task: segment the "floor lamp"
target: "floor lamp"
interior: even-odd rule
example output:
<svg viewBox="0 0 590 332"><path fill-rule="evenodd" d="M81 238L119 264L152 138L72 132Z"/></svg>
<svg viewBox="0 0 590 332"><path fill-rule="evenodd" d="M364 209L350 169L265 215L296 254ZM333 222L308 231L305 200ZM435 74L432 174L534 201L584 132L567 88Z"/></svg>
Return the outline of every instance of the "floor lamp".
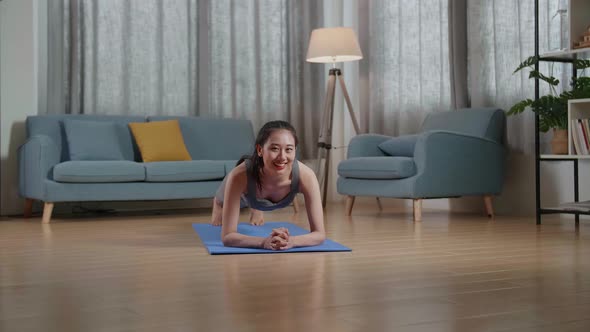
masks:
<svg viewBox="0 0 590 332"><path fill-rule="evenodd" d="M320 183L322 198L322 204L325 208L326 202L330 159L333 123L334 99L336 83L338 79L356 134L361 133L357 122L346 86L340 69L336 68L336 63L341 62L354 61L362 59L362 53L355 32L351 28L341 27L325 28L312 30L306 60L313 63L331 63L333 66L329 71L326 94L318 142L318 152L316 174ZM325 160L323 164L323 172L321 171L322 167L322 160Z"/></svg>

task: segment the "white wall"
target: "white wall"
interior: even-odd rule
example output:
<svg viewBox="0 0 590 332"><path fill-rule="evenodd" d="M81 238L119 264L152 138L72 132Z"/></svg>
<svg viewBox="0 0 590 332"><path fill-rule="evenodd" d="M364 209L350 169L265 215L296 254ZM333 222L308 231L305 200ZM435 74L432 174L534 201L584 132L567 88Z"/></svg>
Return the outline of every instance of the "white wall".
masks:
<svg viewBox="0 0 590 332"><path fill-rule="evenodd" d="M25 140L24 121L26 116L37 114L38 100L38 51L38 5L36 0L2 0L0 5L0 109L1 135L0 139L1 173L1 190L0 211L2 215L18 213L22 210L22 199L18 197L17 148Z"/></svg>

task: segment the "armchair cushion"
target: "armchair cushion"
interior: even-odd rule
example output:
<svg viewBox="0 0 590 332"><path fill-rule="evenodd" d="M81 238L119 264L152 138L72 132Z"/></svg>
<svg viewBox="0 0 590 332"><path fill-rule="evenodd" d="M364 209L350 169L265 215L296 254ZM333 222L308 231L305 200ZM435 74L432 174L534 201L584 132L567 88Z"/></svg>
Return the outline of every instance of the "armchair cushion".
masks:
<svg viewBox="0 0 590 332"><path fill-rule="evenodd" d="M345 160L339 163L338 168L338 174L343 177L361 179L400 179L410 177L416 174L416 169L413 158L405 157L358 157Z"/></svg>
<svg viewBox="0 0 590 332"><path fill-rule="evenodd" d="M414 149L416 142L418 138L418 135L405 135L403 136L394 137L379 144L378 148L385 153L391 156L414 157Z"/></svg>

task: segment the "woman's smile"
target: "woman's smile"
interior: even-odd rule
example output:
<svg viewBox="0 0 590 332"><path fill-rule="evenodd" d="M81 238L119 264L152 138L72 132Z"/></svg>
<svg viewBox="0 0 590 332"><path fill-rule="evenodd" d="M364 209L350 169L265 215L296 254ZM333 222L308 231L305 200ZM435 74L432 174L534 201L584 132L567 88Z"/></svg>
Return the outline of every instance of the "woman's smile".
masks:
<svg viewBox="0 0 590 332"><path fill-rule="evenodd" d="M284 161L275 161L273 164L277 170L281 170L285 169L288 163Z"/></svg>

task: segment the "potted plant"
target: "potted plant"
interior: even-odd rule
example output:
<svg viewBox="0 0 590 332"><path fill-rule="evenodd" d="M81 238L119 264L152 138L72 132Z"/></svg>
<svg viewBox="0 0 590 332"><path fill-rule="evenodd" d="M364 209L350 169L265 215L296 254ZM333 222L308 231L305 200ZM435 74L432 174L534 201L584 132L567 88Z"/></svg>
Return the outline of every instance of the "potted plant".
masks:
<svg viewBox="0 0 590 332"><path fill-rule="evenodd" d="M572 77L572 90L557 94L556 87L560 81L551 76L546 76L535 69L535 65L539 62L539 57L532 56L528 58L517 67L514 73L526 68L530 69L529 79L538 79L549 84L550 88L550 94L542 96L538 100L526 99L521 101L512 106L507 114L513 115L522 113L525 109L529 108L539 116L539 131L546 132L553 128L552 153L557 154L567 154L567 137L568 120L567 118L568 100L573 99L590 98L590 77L583 76L585 69L590 67L590 60L577 59L572 61L575 68L582 70L580 77Z"/></svg>

